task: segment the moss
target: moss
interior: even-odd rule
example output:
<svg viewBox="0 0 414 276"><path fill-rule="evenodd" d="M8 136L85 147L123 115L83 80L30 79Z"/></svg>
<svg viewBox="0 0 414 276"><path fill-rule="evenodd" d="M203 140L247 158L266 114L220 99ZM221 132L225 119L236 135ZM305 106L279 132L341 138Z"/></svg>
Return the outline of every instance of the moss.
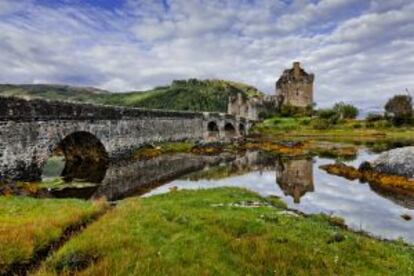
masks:
<svg viewBox="0 0 414 276"><path fill-rule="evenodd" d="M208 190L182 191L141 199L136 198L125 200L78 236L74 238L46 261L38 274L43 275L61 273L70 273L88 275L207 275L215 274L226 275L375 275L383 274L410 275L414 274L414 249L401 243L391 242L384 242L346 230L333 224L326 216L313 216L305 217L291 214L278 207L269 206L266 199L245 190L233 188L221 188ZM236 205L237 202L258 202L258 207L251 208Z"/></svg>

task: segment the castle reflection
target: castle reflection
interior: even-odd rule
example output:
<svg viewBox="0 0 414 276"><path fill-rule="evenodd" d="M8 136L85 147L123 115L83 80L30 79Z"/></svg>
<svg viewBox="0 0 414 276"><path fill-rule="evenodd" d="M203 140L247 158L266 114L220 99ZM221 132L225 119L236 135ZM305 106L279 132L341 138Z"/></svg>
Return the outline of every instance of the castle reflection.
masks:
<svg viewBox="0 0 414 276"><path fill-rule="evenodd" d="M294 200L295 203L300 203L300 198L304 196L306 193L314 191L313 168L313 159L286 159L280 158L276 163L276 182L279 186L286 196L291 196Z"/></svg>

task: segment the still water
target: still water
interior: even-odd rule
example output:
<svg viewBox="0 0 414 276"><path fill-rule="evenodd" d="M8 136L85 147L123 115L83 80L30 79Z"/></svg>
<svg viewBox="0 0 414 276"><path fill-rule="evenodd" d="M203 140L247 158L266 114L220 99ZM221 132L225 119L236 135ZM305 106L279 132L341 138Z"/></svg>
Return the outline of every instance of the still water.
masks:
<svg viewBox="0 0 414 276"><path fill-rule="evenodd" d="M308 214L323 213L342 217L348 226L356 230L362 230L379 237L390 239L401 239L414 244L414 220L406 221L401 216L407 214L414 217L414 198L401 195L388 193L366 183L361 183L357 180L351 181L338 176L330 175L318 167L336 160L317 157L311 158L289 158L272 155L260 152L249 152L237 157L204 157L181 154L169 156L162 156L151 160L130 162L111 165L103 174L101 183L82 187L66 187L48 190L51 196L58 197L71 197L94 198L104 196L112 201L120 200L126 197L137 196L145 197L168 192L172 189L204 189L227 186L245 188L256 192L264 196L274 195L280 197L290 208L298 210ZM362 149L355 160L344 162L357 167L361 162L373 159L378 155Z"/></svg>
<svg viewBox="0 0 414 276"><path fill-rule="evenodd" d="M173 187L180 189L190 189L209 188L225 186L242 187L256 192L264 196L274 195L280 197L289 207L309 214L314 213L323 213L335 215L343 218L348 226L356 230L362 230L383 238L392 239L402 238L406 241L414 243L414 221L405 221L400 215L407 214L414 216L414 198L408 198L400 195L392 194L376 189L368 184L363 184L358 181L350 181L344 178L328 174L318 167L322 165L334 163L332 159L314 158L312 159L296 159L278 160L273 167L268 164L263 167L252 166L245 172L238 175L230 176L219 179L208 179L201 177L197 178L191 175L187 178L178 179L157 188L144 196L148 196L167 192ZM362 150L356 160L346 163L357 166L363 161L375 159L376 155Z"/></svg>

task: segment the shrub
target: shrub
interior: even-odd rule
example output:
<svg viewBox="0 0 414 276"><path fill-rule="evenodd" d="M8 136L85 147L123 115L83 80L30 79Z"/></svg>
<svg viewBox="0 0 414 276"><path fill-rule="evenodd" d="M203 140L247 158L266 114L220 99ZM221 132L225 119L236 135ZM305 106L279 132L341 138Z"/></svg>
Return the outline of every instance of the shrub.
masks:
<svg viewBox="0 0 414 276"><path fill-rule="evenodd" d="M388 128L393 126L392 123L386 120L382 120L374 122L374 124L375 128Z"/></svg>
<svg viewBox="0 0 414 276"><path fill-rule="evenodd" d="M297 117L308 116L312 115L312 106L304 107L299 107L288 105L283 105L280 110L280 115L284 117Z"/></svg>
<svg viewBox="0 0 414 276"><path fill-rule="evenodd" d="M354 119L358 116L359 112L359 110L354 106L350 104L346 104L343 102L339 102L334 105L333 110L338 114L341 119Z"/></svg>
<svg viewBox="0 0 414 276"><path fill-rule="evenodd" d="M319 118L312 121L312 128L318 130L323 130L328 129L331 125L328 119Z"/></svg>
<svg viewBox="0 0 414 276"><path fill-rule="evenodd" d="M410 123L413 113L412 102L412 100L411 96L407 95L396 95L387 102L385 106L386 114L388 118L392 121L394 125L402 125L408 123Z"/></svg>
<svg viewBox="0 0 414 276"><path fill-rule="evenodd" d="M281 120L279 119L273 119L272 121L272 125L277 125L281 123Z"/></svg>
<svg viewBox="0 0 414 276"><path fill-rule="evenodd" d="M374 113L368 113L366 119L367 122L374 122L379 121L384 119L384 116L382 114Z"/></svg>
<svg viewBox="0 0 414 276"><path fill-rule="evenodd" d="M359 123L355 124L353 126L354 129L358 129L362 128L362 125Z"/></svg>
<svg viewBox="0 0 414 276"><path fill-rule="evenodd" d="M311 123L311 119L309 118L302 118L304 119L300 120L299 124L302 125L309 125Z"/></svg>
<svg viewBox="0 0 414 276"><path fill-rule="evenodd" d="M328 109L322 109L318 110L317 115L319 117L323 119L330 119L332 117L337 115L335 110L330 108L326 108Z"/></svg>
<svg viewBox="0 0 414 276"><path fill-rule="evenodd" d="M331 124L337 124L340 118L340 115L333 109L322 109L317 112L319 119L324 119L328 121L330 125Z"/></svg>
<svg viewBox="0 0 414 276"><path fill-rule="evenodd" d="M374 128L375 126L374 122L366 122L365 127L368 128Z"/></svg>

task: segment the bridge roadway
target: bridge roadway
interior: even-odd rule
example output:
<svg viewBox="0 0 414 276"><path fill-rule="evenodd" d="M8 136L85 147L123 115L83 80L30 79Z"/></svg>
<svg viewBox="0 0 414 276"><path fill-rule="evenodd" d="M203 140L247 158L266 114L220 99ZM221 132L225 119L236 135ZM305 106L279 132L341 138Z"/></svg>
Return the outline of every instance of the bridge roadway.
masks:
<svg viewBox="0 0 414 276"><path fill-rule="evenodd" d="M9 180L20 180L31 181L40 179L43 166L50 156L56 154L64 156L66 160L66 166L93 165L102 166L110 160L120 159L131 154L136 149L144 145L158 142L177 141L204 141L227 140L243 136L247 134L253 122L243 118L221 113L210 113L156 110L64 102L58 102L43 100L27 100L10 97L0 97L0 181Z"/></svg>

